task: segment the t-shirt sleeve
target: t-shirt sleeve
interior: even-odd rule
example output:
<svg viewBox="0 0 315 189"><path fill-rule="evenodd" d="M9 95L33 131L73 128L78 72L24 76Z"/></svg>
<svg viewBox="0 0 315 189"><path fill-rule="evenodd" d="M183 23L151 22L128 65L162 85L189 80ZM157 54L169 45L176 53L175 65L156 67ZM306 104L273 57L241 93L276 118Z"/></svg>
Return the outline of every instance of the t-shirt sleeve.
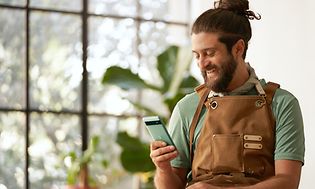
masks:
<svg viewBox="0 0 315 189"><path fill-rule="evenodd" d="M280 160L284 159L301 161L304 165L305 144L304 131L303 120L301 110L298 101L294 96L287 92L289 94L280 94L286 92L280 91L279 99L276 99L275 106L273 104L273 112L275 113L276 121L276 131L275 160Z"/></svg>
<svg viewBox="0 0 315 189"><path fill-rule="evenodd" d="M189 151L189 140L187 137L187 133L190 131L187 131L187 127L185 127L186 123L185 124L185 119L182 119L179 105L177 104L174 109L172 113L172 115L169 122L169 126L168 128L171 136L179 153L179 154L176 158L171 161L171 165L174 167L186 168L190 168Z"/></svg>

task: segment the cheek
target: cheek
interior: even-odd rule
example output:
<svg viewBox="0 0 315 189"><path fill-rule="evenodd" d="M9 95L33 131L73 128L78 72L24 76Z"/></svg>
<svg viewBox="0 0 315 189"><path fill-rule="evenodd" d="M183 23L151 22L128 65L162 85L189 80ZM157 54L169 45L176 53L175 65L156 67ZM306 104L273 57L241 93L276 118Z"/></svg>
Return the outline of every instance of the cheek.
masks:
<svg viewBox="0 0 315 189"><path fill-rule="evenodd" d="M214 58L206 57L205 58L199 59L197 62L197 64L200 70L201 68L201 70L205 69L215 61Z"/></svg>

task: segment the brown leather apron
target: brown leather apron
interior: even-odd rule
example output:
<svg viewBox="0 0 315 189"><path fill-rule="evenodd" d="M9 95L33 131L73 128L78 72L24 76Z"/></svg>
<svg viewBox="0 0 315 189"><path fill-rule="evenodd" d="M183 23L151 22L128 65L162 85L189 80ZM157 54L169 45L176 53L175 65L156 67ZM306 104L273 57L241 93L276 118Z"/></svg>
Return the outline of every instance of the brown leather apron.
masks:
<svg viewBox="0 0 315 189"><path fill-rule="evenodd" d="M200 86L197 91L201 98L193 119L190 129L190 148L192 164L192 180L188 185L201 181L220 186L237 186L250 185L266 179L274 175L274 156L275 134L275 121L272 114L271 105L272 99L275 92L279 85L271 82L264 87L263 93L256 95L248 95L216 97L207 98L209 91L205 86ZM203 126L194 152L192 150L195 129L201 112L202 106L206 106L207 110Z"/></svg>

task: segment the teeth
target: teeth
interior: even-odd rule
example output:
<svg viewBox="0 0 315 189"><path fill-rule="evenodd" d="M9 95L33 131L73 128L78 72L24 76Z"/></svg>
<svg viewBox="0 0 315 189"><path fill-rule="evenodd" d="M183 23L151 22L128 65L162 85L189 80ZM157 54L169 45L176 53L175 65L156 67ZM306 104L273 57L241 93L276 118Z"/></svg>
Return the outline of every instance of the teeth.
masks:
<svg viewBox="0 0 315 189"><path fill-rule="evenodd" d="M215 69L209 69L211 70L207 70L206 73L209 74L215 71Z"/></svg>

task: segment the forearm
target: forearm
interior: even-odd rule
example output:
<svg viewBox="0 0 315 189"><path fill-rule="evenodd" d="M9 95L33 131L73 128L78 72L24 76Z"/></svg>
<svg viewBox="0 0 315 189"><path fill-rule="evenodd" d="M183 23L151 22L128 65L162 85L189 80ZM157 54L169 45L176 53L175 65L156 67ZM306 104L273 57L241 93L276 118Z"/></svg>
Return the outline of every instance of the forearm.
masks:
<svg viewBox="0 0 315 189"><path fill-rule="evenodd" d="M281 188L290 189L297 189L299 185L300 179L301 169L302 163L298 161L284 160L279 160L275 161L275 169L276 175L268 179L257 184L252 186L236 188L237 189L267 189L265 188L272 189L277 189Z"/></svg>
<svg viewBox="0 0 315 189"><path fill-rule="evenodd" d="M272 189L277 189L281 188L290 189L298 189L299 181L296 181L296 179L284 174L283 175L279 174L281 175L278 175L254 185L243 187L231 187L231 189L267 189L265 188ZM225 187L224 189L226 189Z"/></svg>
<svg viewBox="0 0 315 189"><path fill-rule="evenodd" d="M185 188L185 186L183 182L177 174L172 171L161 171L158 169L157 168L156 174L154 179L155 185L157 189L181 189Z"/></svg>

